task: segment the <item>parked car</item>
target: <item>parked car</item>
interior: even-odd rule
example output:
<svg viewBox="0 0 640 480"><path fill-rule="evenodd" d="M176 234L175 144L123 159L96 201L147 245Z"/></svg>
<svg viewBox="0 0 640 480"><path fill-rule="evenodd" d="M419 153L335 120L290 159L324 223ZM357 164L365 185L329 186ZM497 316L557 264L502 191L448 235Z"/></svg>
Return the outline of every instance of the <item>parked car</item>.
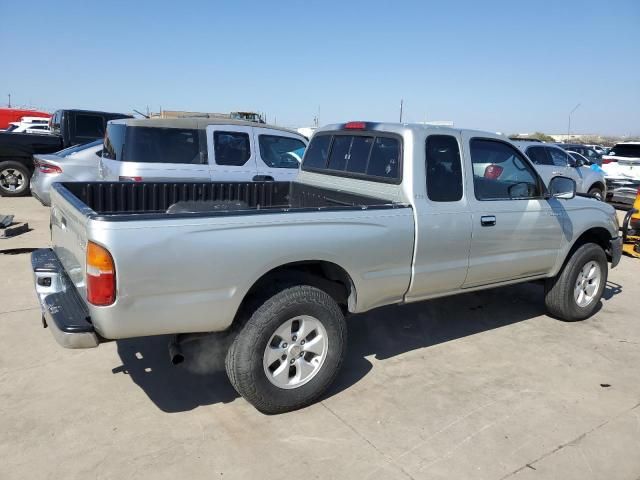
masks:
<svg viewBox="0 0 640 480"><path fill-rule="evenodd" d="M615 145L607 155L603 156L602 167L604 171L609 193L608 200L614 203L633 205L637 191L640 187L640 142L623 142Z"/></svg>
<svg viewBox="0 0 640 480"><path fill-rule="evenodd" d="M362 313L384 305L399 304L533 280L544 280L547 312L563 320L587 319L597 307L607 280L609 259L613 268L622 256L616 211L606 203L575 196L575 181L565 176L554 177L547 186L526 156L504 137L492 133L419 125L352 122L317 129L305 153L301 172L295 182L97 182L55 183L52 190L52 249L37 250L31 256L35 285L46 323L62 347L91 348L106 340L175 333L170 349L176 362L189 332L233 331L233 341L226 355L226 370L235 389L262 412L277 413L302 407L316 400L334 380L346 354L346 313ZM520 172L506 180L476 173L475 165L488 164Z"/></svg>
<svg viewBox="0 0 640 480"><path fill-rule="evenodd" d="M18 122L10 122L8 127L3 132L24 133L22 132L31 133L49 133L50 130L48 118L34 117L24 117Z"/></svg>
<svg viewBox="0 0 640 480"><path fill-rule="evenodd" d="M51 185L55 182L88 181L99 181L98 165L102 152L103 140L97 140L87 144L70 147L54 154L37 154L33 156L35 168L31 181L31 194L45 206L50 206L50 193Z"/></svg>
<svg viewBox="0 0 640 480"><path fill-rule="evenodd" d="M578 153L584 156L599 165L603 162L601 159L602 155L592 148L592 147L580 144L559 143L555 144L555 145L565 150L573 151Z"/></svg>
<svg viewBox="0 0 640 480"><path fill-rule="evenodd" d="M592 169L585 165L576 161L564 150L555 145L547 144L538 144L527 142L517 141L516 143L521 149L532 161L535 165L538 171L547 184L554 176L563 175L572 178L576 183L578 192L590 195L600 200L605 199L606 185L603 173Z"/></svg>
<svg viewBox="0 0 640 480"><path fill-rule="evenodd" d="M51 119L51 135L35 135L23 133L0 132L0 196L17 196L29 194L29 182L34 169L33 154L41 154L54 153L70 146L88 143L104 136L107 120L131 117L125 114L80 110L57 110Z"/></svg>
<svg viewBox="0 0 640 480"><path fill-rule="evenodd" d="M242 181L265 180L290 181L296 177L307 142L306 138L296 132L278 127L253 122L216 118L181 118L177 119L133 119L112 121L108 123L103 154L99 164L99 175L102 180L119 181L190 181Z"/></svg>

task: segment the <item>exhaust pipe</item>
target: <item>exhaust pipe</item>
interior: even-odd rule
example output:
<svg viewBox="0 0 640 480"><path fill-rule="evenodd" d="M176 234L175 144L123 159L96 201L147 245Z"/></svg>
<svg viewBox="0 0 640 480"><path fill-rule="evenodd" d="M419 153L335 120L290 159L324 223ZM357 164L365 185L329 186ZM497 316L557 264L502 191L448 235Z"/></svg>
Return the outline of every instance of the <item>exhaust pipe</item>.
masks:
<svg viewBox="0 0 640 480"><path fill-rule="evenodd" d="M175 335L169 342L168 348L170 360L173 365L177 365L183 363L185 359L184 354L181 347L179 335Z"/></svg>
<svg viewBox="0 0 640 480"><path fill-rule="evenodd" d="M206 332L202 333L186 333L174 335L169 342L168 348L170 360L173 365L179 365L185 361L185 354L182 348L183 344L198 340L205 337L209 337L211 333Z"/></svg>

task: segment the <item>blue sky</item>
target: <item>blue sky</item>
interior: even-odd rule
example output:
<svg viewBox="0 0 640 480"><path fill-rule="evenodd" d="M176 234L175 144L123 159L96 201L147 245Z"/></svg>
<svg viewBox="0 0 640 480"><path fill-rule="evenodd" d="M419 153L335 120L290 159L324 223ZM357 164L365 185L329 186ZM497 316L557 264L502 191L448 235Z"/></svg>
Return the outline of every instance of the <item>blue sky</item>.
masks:
<svg viewBox="0 0 640 480"><path fill-rule="evenodd" d="M572 132L640 135L640 0L580 1L438 1L354 2L326 0L320 2L266 1L111 1L93 2L0 0L0 104L4 105L10 92L12 103L50 108L90 108L118 111L171 109L209 111L253 110L267 112L268 120L289 126L309 126L320 108L320 124L359 119L397 122L400 98L405 99L405 121L453 120L457 126L506 132L566 132L568 112L578 103L582 104L572 117Z"/></svg>

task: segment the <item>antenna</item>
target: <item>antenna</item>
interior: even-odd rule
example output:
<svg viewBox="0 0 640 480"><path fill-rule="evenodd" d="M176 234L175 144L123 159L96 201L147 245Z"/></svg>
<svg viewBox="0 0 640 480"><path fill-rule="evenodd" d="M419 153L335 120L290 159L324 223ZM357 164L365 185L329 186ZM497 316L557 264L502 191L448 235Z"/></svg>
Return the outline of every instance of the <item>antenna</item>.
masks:
<svg viewBox="0 0 640 480"><path fill-rule="evenodd" d="M400 102L400 109L399 122L402 123L403 113L403 99L401 99Z"/></svg>

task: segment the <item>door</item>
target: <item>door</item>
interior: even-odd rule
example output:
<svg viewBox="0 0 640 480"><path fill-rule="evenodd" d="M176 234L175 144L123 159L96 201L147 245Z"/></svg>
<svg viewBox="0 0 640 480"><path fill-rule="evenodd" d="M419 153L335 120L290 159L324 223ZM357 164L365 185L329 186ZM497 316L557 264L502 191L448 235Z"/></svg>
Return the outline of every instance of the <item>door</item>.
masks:
<svg viewBox="0 0 640 480"><path fill-rule="evenodd" d="M206 129L208 154L211 180L216 182L234 181L251 182L258 173L256 162L255 146L253 138L253 128L245 126L225 125L209 125Z"/></svg>
<svg viewBox="0 0 640 480"><path fill-rule="evenodd" d="M463 287L470 287L484 285L545 274L555 265L562 239L563 210L558 199L549 201L544 198L541 179L526 158L512 145L497 138L472 138L466 134L462 137L469 145L467 161L474 165L471 175L467 175L467 190L474 192L468 196L472 218L472 234L468 273ZM483 175L474 166L488 164Z"/></svg>
<svg viewBox="0 0 640 480"><path fill-rule="evenodd" d="M265 180L286 181L292 181L297 177L300 167L302 159L307 143L301 137L284 132L262 128L254 127L254 144L256 146L258 178Z"/></svg>
<svg viewBox="0 0 640 480"><path fill-rule="evenodd" d="M471 214L469 210L467 196L464 190L463 167L460 153L459 138L451 135L430 135L420 147L425 153L425 164L414 164L414 175L416 230L414 261L412 268L412 280L406 299L412 301L459 289L463 284L467 274L471 236Z"/></svg>
<svg viewBox="0 0 640 480"><path fill-rule="evenodd" d="M573 179L576 183L577 191L585 193L584 178L579 168L572 167L575 163L569 156L569 154L563 149L556 147L544 147L548 150L549 155L553 162L555 169L554 176L562 175Z"/></svg>

